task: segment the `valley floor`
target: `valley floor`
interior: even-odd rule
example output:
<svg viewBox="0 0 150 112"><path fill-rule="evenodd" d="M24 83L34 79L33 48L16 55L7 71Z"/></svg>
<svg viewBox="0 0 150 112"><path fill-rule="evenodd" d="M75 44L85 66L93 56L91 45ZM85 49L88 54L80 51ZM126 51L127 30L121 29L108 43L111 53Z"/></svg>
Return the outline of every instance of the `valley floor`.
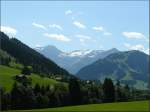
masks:
<svg viewBox="0 0 150 112"><path fill-rule="evenodd" d="M102 112L100 111L111 112L109 111L114 112L130 112L128 111L133 112L149 112L150 110L150 101L136 101L132 102L124 102L112 103L96 104L83 105L75 106L68 106L64 107L52 108L41 109L27 110L22 111L24 110L5 111L8 112L48 112L50 111L55 112L53 111L61 112L59 111L68 112L73 111L78 112L85 111L85 112L89 111L93 112L91 111L95 111Z"/></svg>

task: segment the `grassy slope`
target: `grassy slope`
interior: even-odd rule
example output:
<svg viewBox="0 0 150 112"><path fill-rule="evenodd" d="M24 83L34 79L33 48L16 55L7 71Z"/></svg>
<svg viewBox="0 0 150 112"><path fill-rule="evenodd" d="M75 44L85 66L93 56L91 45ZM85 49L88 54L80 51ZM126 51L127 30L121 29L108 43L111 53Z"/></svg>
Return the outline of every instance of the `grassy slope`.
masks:
<svg viewBox="0 0 150 112"><path fill-rule="evenodd" d="M108 111L106 112L110 111L108 112L112 111L117 112L117 111L119 112L124 111L129 112L127 111L140 112L149 112L150 110L150 101L136 101L132 102L127 102L117 103L113 103L97 104L84 105L74 106L63 107L53 108L42 109L28 110L23 111L26 112L43 112L56 111L60 111L58 112L62 111L66 112L73 111L79 111L77 112L86 111ZM10 112L19 112L19 109L18 111L15 110L13 111Z"/></svg>
<svg viewBox="0 0 150 112"><path fill-rule="evenodd" d="M8 67L1 65L0 66L0 86L4 87L6 91L10 91L14 82L13 78L16 74L20 74L20 70ZM35 74L33 74L28 77L31 77L32 81L33 86L34 85L37 83L39 83L41 85L48 85L48 84L50 85L59 84L60 82L57 81L49 78L43 78ZM61 83L61 84L65 86L66 85L65 83Z"/></svg>

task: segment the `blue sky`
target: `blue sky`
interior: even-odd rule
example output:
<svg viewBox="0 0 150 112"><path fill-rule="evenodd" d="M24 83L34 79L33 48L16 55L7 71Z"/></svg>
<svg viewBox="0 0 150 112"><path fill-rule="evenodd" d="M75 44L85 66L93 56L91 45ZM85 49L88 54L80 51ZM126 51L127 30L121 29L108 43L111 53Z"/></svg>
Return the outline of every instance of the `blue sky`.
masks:
<svg viewBox="0 0 150 112"><path fill-rule="evenodd" d="M31 47L44 46L49 45L53 45L62 50L68 52L73 50L82 49L102 49L106 50L107 49L116 48L120 50L130 50L134 49L142 51L148 53L149 45L149 5L148 1L106 1L108 2L100 1L74 1L70 2L66 1L21 1L23 2L15 1L1 1L1 30L8 34L9 36L13 36L17 38Z"/></svg>

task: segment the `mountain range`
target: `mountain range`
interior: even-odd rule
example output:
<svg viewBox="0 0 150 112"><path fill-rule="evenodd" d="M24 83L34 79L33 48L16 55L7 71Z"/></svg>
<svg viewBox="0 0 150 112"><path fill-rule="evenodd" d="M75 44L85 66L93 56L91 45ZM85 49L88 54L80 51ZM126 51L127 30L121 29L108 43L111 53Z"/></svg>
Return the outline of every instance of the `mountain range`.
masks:
<svg viewBox="0 0 150 112"><path fill-rule="evenodd" d="M146 54L142 52L136 50L126 51L120 51L114 48L109 50L78 50L67 53L60 50L53 46L40 47L33 49L29 47L25 44L15 38L10 38L5 34L2 32L0 32L0 39L1 45L0 52L1 64L5 63L5 64L11 60L11 58L16 60L16 63L20 63L20 64L32 66L34 74L35 73L47 75L57 75L62 77L66 80L73 77L77 77L81 79L90 80L98 80L102 81L107 77L109 77L115 81L119 80L120 81L125 84L128 84L139 89L146 89L150 88L149 82L150 78L149 67L150 60L149 59L149 55ZM74 76L70 75L72 74L76 75Z"/></svg>
<svg viewBox="0 0 150 112"><path fill-rule="evenodd" d="M88 65L93 63L94 62L99 59L102 59L107 56L113 53L119 52L118 50L114 48L109 50L103 51L105 50L88 50L90 49L84 50L76 50L71 52L65 53L67 52L63 52L55 47L56 46L49 46L51 45L44 47L38 47L34 49L48 58L52 60L57 64L68 71L73 74L75 74L82 68Z"/></svg>
<svg viewBox="0 0 150 112"><path fill-rule="evenodd" d="M122 52L116 52L118 53L111 54L103 59L100 59L93 63L89 65L82 68L76 75L82 79L91 80L99 80L103 81L106 77L110 77L112 79L121 81L122 83L126 83L140 89L143 88L148 88L150 87L149 82L150 78L149 69L149 62L150 64L149 56L146 54L142 52L134 50L130 51Z"/></svg>
<svg viewBox="0 0 150 112"><path fill-rule="evenodd" d="M150 87L148 82L149 82L150 77L149 76L149 56L146 54L142 52L136 50L126 51L120 51L115 48L108 50L76 50L68 53L64 52L63 52L55 47L56 46L52 46L48 45L50 46L34 48L37 50L35 51L37 51L53 61L60 66L81 79L88 80L98 80L103 81L106 77L110 77L111 78L115 81L119 80L120 82L124 84L128 84L139 89L146 89Z"/></svg>

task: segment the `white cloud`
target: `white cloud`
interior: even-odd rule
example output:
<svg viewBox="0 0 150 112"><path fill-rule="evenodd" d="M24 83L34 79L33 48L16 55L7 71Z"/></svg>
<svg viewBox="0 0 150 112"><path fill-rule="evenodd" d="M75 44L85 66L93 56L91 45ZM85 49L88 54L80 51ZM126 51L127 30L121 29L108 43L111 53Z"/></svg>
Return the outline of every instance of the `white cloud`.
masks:
<svg viewBox="0 0 150 112"><path fill-rule="evenodd" d="M109 36L113 34L109 32L108 32L104 32L103 34L107 36Z"/></svg>
<svg viewBox="0 0 150 112"><path fill-rule="evenodd" d="M64 35L62 34L52 34L44 33L44 36L48 37L52 39L59 40L59 41L68 42L72 40L70 39Z"/></svg>
<svg viewBox="0 0 150 112"><path fill-rule="evenodd" d="M131 50L144 50L144 46L140 44L135 45L131 45L128 43L124 43L124 46Z"/></svg>
<svg viewBox="0 0 150 112"><path fill-rule="evenodd" d="M81 42L85 42L85 40L81 38L78 40Z"/></svg>
<svg viewBox="0 0 150 112"><path fill-rule="evenodd" d="M86 46L87 45L86 42L90 41L88 40L92 41L91 37L87 36L88 35L83 35L79 34L74 36L80 39L79 40L81 44L81 45Z"/></svg>
<svg viewBox="0 0 150 112"><path fill-rule="evenodd" d="M81 39L91 39L91 37L84 35L79 35L81 34L75 36Z"/></svg>
<svg viewBox="0 0 150 112"><path fill-rule="evenodd" d="M137 32L124 32L122 33L126 38L135 39L140 39L145 38L144 34Z"/></svg>
<svg viewBox="0 0 150 112"><path fill-rule="evenodd" d="M38 28L40 28L46 30L47 28L43 25L33 22L32 25Z"/></svg>
<svg viewBox="0 0 150 112"><path fill-rule="evenodd" d="M60 30L64 30L63 29L60 25L54 24L49 25L50 28L56 28Z"/></svg>
<svg viewBox="0 0 150 112"><path fill-rule="evenodd" d="M77 21L74 21L73 24L77 27L83 29L87 28L86 27L85 25Z"/></svg>
<svg viewBox="0 0 150 112"><path fill-rule="evenodd" d="M0 30L5 33L8 34L16 35L17 31L17 30L11 27L7 26L1 26Z"/></svg>
<svg viewBox="0 0 150 112"><path fill-rule="evenodd" d="M103 34L103 35L108 36L112 35L113 34L105 30L103 26L94 26L96 27L91 28L96 31L104 33Z"/></svg>
<svg viewBox="0 0 150 112"><path fill-rule="evenodd" d="M86 44L86 40L82 38L79 39L81 45L84 46L88 45Z"/></svg>
<svg viewBox="0 0 150 112"><path fill-rule="evenodd" d="M104 31L104 28L101 26L97 26L99 27L93 27L92 29L96 31L100 31L100 32Z"/></svg>
<svg viewBox="0 0 150 112"><path fill-rule="evenodd" d="M135 45L132 45L128 43L124 43L124 45L127 49L132 50L139 50L145 52L147 54L149 54L149 49L146 49L143 45L139 44Z"/></svg>
<svg viewBox="0 0 150 112"><path fill-rule="evenodd" d="M73 13L72 12L71 10L67 10L65 13L65 15L69 15Z"/></svg>

